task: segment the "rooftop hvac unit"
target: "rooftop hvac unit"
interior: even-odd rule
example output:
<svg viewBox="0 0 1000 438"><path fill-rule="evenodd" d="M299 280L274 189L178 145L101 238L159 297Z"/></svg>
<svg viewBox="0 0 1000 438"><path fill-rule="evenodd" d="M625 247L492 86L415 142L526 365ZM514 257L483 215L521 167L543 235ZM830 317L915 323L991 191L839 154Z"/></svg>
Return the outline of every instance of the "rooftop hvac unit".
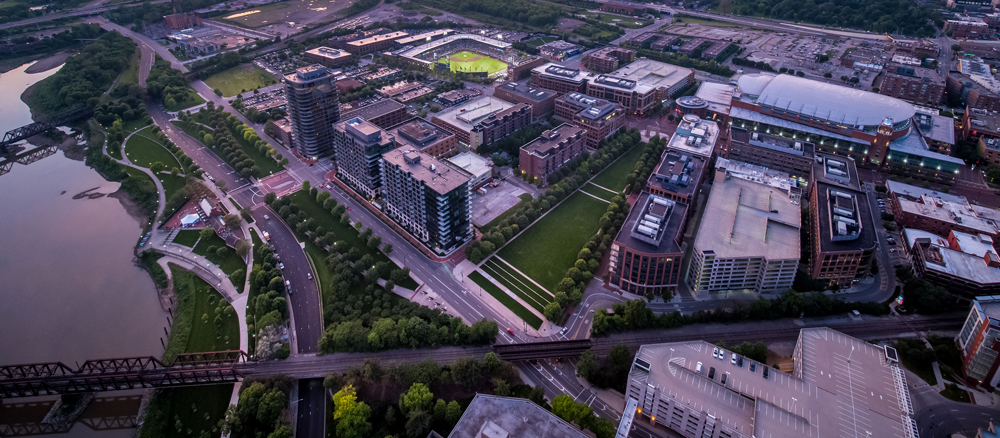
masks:
<svg viewBox="0 0 1000 438"><path fill-rule="evenodd" d="M839 235L842 235L847 234L847 224L843 222L839 221L837 223L837 230Z"/></svg>
<svg viewBox="0 0 1000 438"><path fill-rule="evenodd" d="M836 207L832 210L837 214L848 217L852 217L853 215L853 211L844 208L838 207Z"/></svg>
<svg viewBox="0 0 1000 438"><path fill-rule="evenodd" d="M838 216L840 215L835 215L835 219L840 223L845 223L849 225L853 226L857 225L857 222L852 219L846 217Z"/></svg>
<svg viewBox="0 0 1000 438"><path fill-rule="evenodd" d="M846 172L840 169L831 167L827 169L829 173L831 173L840 176L845 176Z"/></svg>
<svg viewBox="0 0 1000 438"><path fill-rule="evenodd" d="M643 225L640 224L637 228L638 232L642 234L646 235L650 237L655 237L655 229L652 228L647 226Z"/></svg>
<svg viewBox="0 0 1000 438"><path fill-rule="evenodd" d="M653 230L657 230L659 228L659 224L644 220L641 223L641 225L649 228Z"/></svg>
<svg viewBox="0 0 1000 438"><path fill-rule="evenodd" d="M644 221L648 221L653 223L657 225L658 226L661 221L661 219L655 216L649 214L645 214L647 215L644 215Z"/></svg>

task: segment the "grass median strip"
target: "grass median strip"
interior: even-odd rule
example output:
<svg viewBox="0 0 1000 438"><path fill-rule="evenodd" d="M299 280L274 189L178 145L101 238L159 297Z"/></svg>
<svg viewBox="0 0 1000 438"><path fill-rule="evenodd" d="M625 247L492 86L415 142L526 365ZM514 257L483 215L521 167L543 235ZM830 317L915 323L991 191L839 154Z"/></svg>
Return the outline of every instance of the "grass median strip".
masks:
<svg viewBox="0 0 1000 438"><path fill-rule="evenodd" d="M484 277L478 272L471 272L468 277L507 308L533 328L537 329L541 326L542 320L537 316Z"/></svg>
<svg viewBox="0 0 1000 438"><path fill-rule="evenodd" d="M483 266L497 274L490 273L502 281L507 280L505 284L508 288L522 291L543 306L552 301L553 297L550 293L541 289L534 285L531 281L508 266L505 263L494 260L495 258Z"/></svg>
<svg viewBox="0 0 1000 438"><path fill-rule="evenodd" d="M526 303L537 310L543 311L546 303L540 299L533 296L518 286L509 278L492 267L483 266L481 270L492 277L496 281L502 284Z"/></svg>

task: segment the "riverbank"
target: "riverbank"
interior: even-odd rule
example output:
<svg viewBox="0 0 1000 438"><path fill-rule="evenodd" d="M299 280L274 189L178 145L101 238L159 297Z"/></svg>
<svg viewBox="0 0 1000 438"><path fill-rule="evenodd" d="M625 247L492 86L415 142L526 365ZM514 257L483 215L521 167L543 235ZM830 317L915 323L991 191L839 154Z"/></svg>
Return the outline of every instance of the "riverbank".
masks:
<svg viewBox="0 0 1000 438"><path fill-rule="evenodd" d="M61 66L73 54L67 50L55 54L39 60L30 66L25 71L26 74L33 74L40 73Z"/></svg>

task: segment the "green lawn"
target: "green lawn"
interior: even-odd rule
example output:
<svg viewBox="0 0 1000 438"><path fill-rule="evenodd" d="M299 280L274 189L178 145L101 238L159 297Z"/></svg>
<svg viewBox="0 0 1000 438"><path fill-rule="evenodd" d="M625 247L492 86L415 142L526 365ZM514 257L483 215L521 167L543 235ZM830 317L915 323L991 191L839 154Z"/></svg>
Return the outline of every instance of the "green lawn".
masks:
<svg viewBox="0 0 1000 438"><path fill-rule="evenodd" d="M187 98L181 101L177 101L172 105L168 105L164 102L164 107L169 111L175 112L199 105L206 101L192 89L189 88Z"/></svg>
<svg viewBox="0 0 1000 438"><path fill-rule="evenodd" d="M123 145L119 145L116 149L110 141L107 147L107 155L117 160L122 160L123 158L122 153Z"/></svg>
<svg viewBox="0 0 1000 438"><path fill-rule="evenodd" d="M528 279L515 271L505 264L499 261L494 258L482 265L480 269L502 284L509 290L513 292L528 304L541 312L546 304L553 301L553 297L550 293L539 288Z"/></svg>
<svg viewBox="0 0 1000 438"><path fill-rule="evenodd" d="M154 163L159 162L164 164L167 170L181 166L172 153L153 139L157 137L152 132L153 127L151 126L135 133L128 139L125 145L125 153L133 164L142 167L149 168Z"/></svg>
<svg viewBox="0 0 1000 438"><path fill-rule="evenodd" d="M181 230L174 239L173 242L174 243L193 248L197 242L200 234L199 230Z"/></svg>
<svg viewBox="0 0 1000 438"><path fill-rule="evenodd" d="M291 195L291 199L307 217L315 220L318 225L329 231L334 232L337 237L337 241L344 241L349 248L356 247L362 251L362 255L370 253L376 262L383 261L395 265L388 257L379 250L371 250L361 238L358 231L350 225L342 225L339 220L335 220L332 214L326 210L310 196L308 192L303 190ZM415 290L419 285L411 277L409 280L398 285L408 289ZM319 261L325 260L325 256L320 256ZM320 265L325 266L325 261Z"/></svg>
<svg viewBox="0 0 1000 438"><path fill-rule="evenodd" d="M165 198L169 200L175 193L186 185L186 179L182 176L174 176L170 174L162 173L157 175L158 178L161 182L164 188L165 194Z"/></svg>
<svg viewBox="0 0 1000 438"><path fill-rule="evenodd" d="M506 218L518 211L526 204L530 203L533 199L531 195L527 193L519 195L520 201L516 205L503 212L495 218L482 227L478 228L481 230L490 230Z"/></svg>
<svg viewBox="0 0 1000 438"><path fill-rule="evenodd" d="M203 239L194 247L193 252L204 257L214 264L218 265L223 272L230 276L232 282L238 291L242 293L246 277L246 263L234 250L226 245L224 240L215 233L210 239ZM236 270L244 270L244 276L239 278L232 277ZM217 249L211 252L208 249L213 246ZM218 254L219 248L223 248L222 254Z"/></svg>
<svg viewBox="0 0 1000 438"><path fill-rule="evenodd" d="M204 81L210 88L220 90L225 97L235 96L240 93L271 85L277 83L277 79L265 70L253 64L243 64L208 77Z"/></svg>
<svg viewBox="0 0 1000 438"><path fill-rule="evenodd" d="M261 170L263 173L262 177L271 174L279 172L285 168L282 165L272 157L269 156L263 153L256 147L255 147L248 141L242 137L233 133L236 141L240 144L242 149L254 162ZM216 152L221 154L221 149ZM209 149L216 151L213 147Z"/></svg>
<svg viewBox="0 0 1000 438"><path fill-rule="evenodd" d="M590 183L581 188L581 190L587 193L610 202L611 200L616 194Z"/></svg>
<svg viewBox="0 0 1000 438"><path fill-rule="evenodd" d="M529 325L537 330L541 326L542 320L514 299L505 293L495 285L490 282L478 272L473 272L467 276L472 280L484 291L488 293L500 302Z"/></svg>
<svg viewBox="0 0 1000 438"><path fill-rule="evenodd" d="M553 290L562 279L568 269L572 267L580 250L599 228L598 221L608 208L606 203L581 193L575 193L551 211L498 252L499 256L548 290Z"/></svg>
<svg viewBox="0 0 1000 438"><path fill-rule="evenodd" d="M451 71L474 72L480 72L485 71L490 74L507 69L507 64L503 62L477 53L466 51L461 51L447 57L451 60L450 67ZM437 62L447 62L446 58L441 58Z"/></svg>
<svg viewBox="0 0 1000 438"><path fill-rule="evenodd" d="M186 330L186 335L172 333L171 340L185 341L183 352L195 352L229 350L239 349L238 318L225 299L207 283L189 271L170 265L178 298L177 320L173 330ZM151 435L167 437L188 437L193 432L208 431L210 437L217 437L221 434L217 427L218 421L223 418L232 393L233 384L168 389L156 395L149 408L147 419ZM176 427L179 422L180 430Z"/></svg>
<svg viewBox="0 0 1000 438"><path fill-rule="evenodd" d="M139 119L135 119L124 123L123 126L123 130L126 134L131 133L148 126L144 120Z"/></svg>
<svg viewBox="0 0 1000 438"><path fill-rule="evenodd" d="M638 143L622 155L613 163L592 179L590 183L612 190L623 190L629 175L633 172L636 163L642 155L645 149L645 143Z"/></svg>
<svg viewBox="0 0 1000 438"><path fill-rule="evenodd" d="M116 86L121 85L127 85L138 84L140 64L141 62L141 51L137 48L130 61L127 69L123 72L119 78Z"/></svg>
<svg viewBox="0 0 1000 438"><path fill-rule="evenodd" d="M951 400L964 403L970 403L971 401L968 392L963 389L955 384L946 384L946 389L939 391L941 395Z"/></svg>

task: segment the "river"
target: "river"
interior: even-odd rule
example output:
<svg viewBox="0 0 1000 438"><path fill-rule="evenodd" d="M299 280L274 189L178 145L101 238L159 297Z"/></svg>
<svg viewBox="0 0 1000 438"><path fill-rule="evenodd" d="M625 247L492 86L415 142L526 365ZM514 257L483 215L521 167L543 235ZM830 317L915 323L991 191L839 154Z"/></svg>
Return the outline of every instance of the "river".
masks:
<svg viewBox="0 0 1000 438"><path fill-rule="evenodd" d="M150 355L158 357L162 353L161 338L167 325L167 313L161 308L154 285L148 274L133 263L133 249L142 234L142 225L127 213L118 200L109 197L72 199L75 194L94 188L100 193L113 193L120 185L105 180L81 161L74 161L58 153L29 165L14 164L10 173L0 176L0 355L0 365L60 361L74 368L85 360ZM21 93L29 86L55 73L58 69L27 75L25 65L0 76L0 133L30 123L30 110L20 99ZM93 403L82 419L68 432L71 437L130 437L135 429L94 431L95 418L107 417L107 409L97 409ZM97 397L119 397L122 393L103 393ZM0 409L0 428L8 420Z"/></svg>

